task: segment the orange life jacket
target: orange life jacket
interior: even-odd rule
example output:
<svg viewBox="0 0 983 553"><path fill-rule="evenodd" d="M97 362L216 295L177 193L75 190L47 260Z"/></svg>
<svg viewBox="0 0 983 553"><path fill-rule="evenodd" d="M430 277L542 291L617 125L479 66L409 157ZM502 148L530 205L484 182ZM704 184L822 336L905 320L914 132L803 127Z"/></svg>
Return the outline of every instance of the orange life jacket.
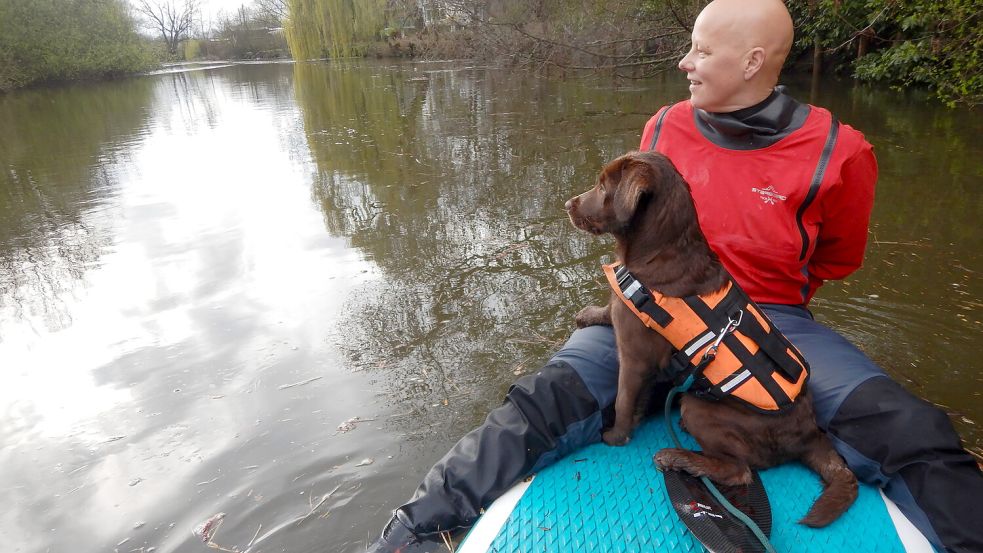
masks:
<svg viewBox="0 0 983 553"><path fill-rule="evenodd" d="M671 297L649 290L619 262L602 267L613 291L644 324L664 337L677 350L668 369L677 382L688 380L691 384L688 391L700 397L718 399L729 396L738 398L755 410L773 413L787 409L802 391L808 378L808 364L799 352L732 279L720 290L704 296Z"/></svg>

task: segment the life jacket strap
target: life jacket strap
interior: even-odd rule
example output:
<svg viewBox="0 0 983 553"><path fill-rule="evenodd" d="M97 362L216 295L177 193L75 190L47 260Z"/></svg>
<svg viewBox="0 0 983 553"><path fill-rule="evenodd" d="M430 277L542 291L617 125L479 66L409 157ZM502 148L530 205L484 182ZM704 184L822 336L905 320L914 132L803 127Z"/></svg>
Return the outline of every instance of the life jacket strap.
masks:
<svg viewBox="0 0 983 553"><path fill-rule="evenodd" d="M672 322L673 318L671 314L653 301L652 297L644 285L633 276L624 265L620 265L615 272L617 283L624 297L630 300L636 309L652 318L652 320L663 327L667 326Z"/></svg>
<svg viewBox="0 0 983 553"><path fill-rule="evenodd" d="M703 375L703 371L715 358L715 353L707 356L702 356L698 363L692 364L691 356L687 356L681 351L676 351L671 357L668 365L665 370L667 375L680 390L684 392L688 391L699 397L704 397L706 391L713 387ZM713 399L722 399L726 394L718 396L714 396Z"/></svg>
<svg viewBox="0 0 983 553"><path fill-rule="evenodd" d="M777 370L790 382L797 382L802 373L808 365L803 356L773 324L770 329L765 329L756 317L752 316L747 318L747 324L742 324L738 329L756 343L760 349L774 362ZM744 303L763 317L765 316L734 280L733 285L733 292L740 295L739 302Z"/></svg>
<svg viewBox="0 0 983 553"><path fill-rule="evenodd" d="M633 276L622 263L604 266L608 281L623 301L630 306L646 325L666 337L676 350L664 372L676 385L701 398L716 400L735 395L753 407L766 412L780 411L791 406L808 370L808 365L796 348L778 331L761 310L732 279L719 291L705 296L667 297L651 291ZM717 357L718 347L727 352L728 361L711 369L709 376L703 373ZM796 390L790 396L786 389L789 383L796 384ZM751 379L759 385L753 388L741 387ZM748 397L746 389L759 390Z"/></svg>
<svg viewBox="0 0 983 553"><path fill-rule="evenodd" d="M776 380L778 373L789 382L797 382L808 365L795 349L776 328L765 328L756 315L765 316L735 281L731 281L731 287L715 308L711 309L697 297L684 299L698 316L714 325L725 324L737 311L746 311L735 331L749 338L759 347L753 355L736 336L730 333L721 339L741 364L735 371L715 383L706 378L695 381L694 393L708 399L719 399L729 395L746 381L753 378L765 389L779 410L792 405L793 401ZM789 350L794 351L801 363L789 354Z"/></svg>
<svg viewBox="0 0 983 553"><path fill-rule="evenodd" d="M740 326L744 314L743 310L739 310L736 318L729 318L727 324L716 333L709 329L704 333L696 337L682 349L677 350L671 358L667 371L670 377L681 391L691 391L695 396L719 400L728 395L735 385L722 390L716 387L707 379L703 377L703 370L715 360L718 349L721 343ZM694 363L695 353L708 344L698 362ZM695 389L691 389L696 382L700 382ZM742 371L738 370L731 377Z"/></svg>

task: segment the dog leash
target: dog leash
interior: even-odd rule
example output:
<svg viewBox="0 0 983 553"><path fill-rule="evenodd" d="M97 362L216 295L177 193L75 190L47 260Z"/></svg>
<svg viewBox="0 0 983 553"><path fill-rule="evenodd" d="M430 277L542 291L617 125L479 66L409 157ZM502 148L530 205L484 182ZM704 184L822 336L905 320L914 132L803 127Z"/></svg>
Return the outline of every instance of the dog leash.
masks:
<svg viewBox="0 0 983 553"><path fill-rule="evenodd" d="M737 319L729 318L728 324L723 328L714 342L707 350L700 361L696 371L687 376L684 382L670 391L667 397L664 410L666 427L671 438L677 448L684 449L674 430L671 418L671 409L675 396L688 390L692 385L698 373L715 358L720 343L725 335L733 332L740 323L742 312ZM732 504L719 490L707 476L699 476L700 480L719 503L733 516L739 520L751 531L765 549L766 553L776 553L776 551L764 533L756 523L743 512Z"/></svg>

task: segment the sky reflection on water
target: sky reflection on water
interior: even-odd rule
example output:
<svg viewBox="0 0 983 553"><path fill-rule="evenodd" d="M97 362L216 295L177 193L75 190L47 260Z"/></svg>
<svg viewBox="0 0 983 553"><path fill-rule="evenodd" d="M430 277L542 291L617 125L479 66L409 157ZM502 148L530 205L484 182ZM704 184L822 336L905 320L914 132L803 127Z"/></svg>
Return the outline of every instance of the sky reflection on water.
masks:
<svg viewBox="0 0 983 553"><path fill-rule="evenodd" d="M6 470L3 485L21 507L0 515L0 525L21 551L76 550L80 539L94 550L109 550L128 537L124 550L146 546L166 550L186 549L191 542L190 528L219 509L231 509L226 496L249 495L255 473L267 472L287 440L305 432L283 432L282 427L319 413L334 425L346 418L321 404L333 386L355 381L327 343L349 289L373 279L373 267L341 238L326 234L322 214L311 205L311 165L304 152L291 150L300 117L289 96L274 96L259 103L223 77L155 76L131 136L104 136L105 144L87 144L86 169L71 168L71 174L98 175L98 183L63 183L57 162L12 163L18 178L43 189L58 205L57 186L74 187L71 210L39 215L64 216L49 227L4 239L32 241L5 259L15 276L5 280L0 326L0 358L6 370L0 401L4 411L2 462ZM55 102L76 102L87 93L67 90L53 96ZM77 239L86 256L63 255L61 248ZM295 389L278 388L313 378L320 379ZM335 463L336 456L317 451L313 454ZM320 420L303 423L306 428L331 424ZM337 397L336 407L353 405ZM112 105L100 116L113 118ZM309 502L301 495L298 509Z"/></svg>

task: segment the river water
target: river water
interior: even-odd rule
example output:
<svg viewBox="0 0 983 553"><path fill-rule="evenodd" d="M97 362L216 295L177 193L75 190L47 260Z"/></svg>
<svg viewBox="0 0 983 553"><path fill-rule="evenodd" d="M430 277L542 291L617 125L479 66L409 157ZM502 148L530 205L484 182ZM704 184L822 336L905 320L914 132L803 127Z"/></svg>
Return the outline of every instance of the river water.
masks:
<svg viewBox="0 0 983 553"><path fill-rule="evenodd" d="M573 230L561 209L565 199L588 188L602 163L637 145L641 125L658 107L687 94L680 76L648 81L554 80L457 63L365 63L350 64L247 64L0 95L0 449L3 550L22 552L184 552L209 550L192 529L220 512L225 514L211 541L226 550L360 552L431 464L502 399L510 382L537 367L562 343L580 306L603 300L597 262L611 245ZM983 448L980 350L983 286L983 119L978 112L945 109L918 95L829 82L812 98L864 132L878 153L881 173L866 265L849 280L824 286L813 305L818 318L837 328L911 390L944 407L972 450ZM792 90L807 100L809 88L792 82Z"/></svg>

